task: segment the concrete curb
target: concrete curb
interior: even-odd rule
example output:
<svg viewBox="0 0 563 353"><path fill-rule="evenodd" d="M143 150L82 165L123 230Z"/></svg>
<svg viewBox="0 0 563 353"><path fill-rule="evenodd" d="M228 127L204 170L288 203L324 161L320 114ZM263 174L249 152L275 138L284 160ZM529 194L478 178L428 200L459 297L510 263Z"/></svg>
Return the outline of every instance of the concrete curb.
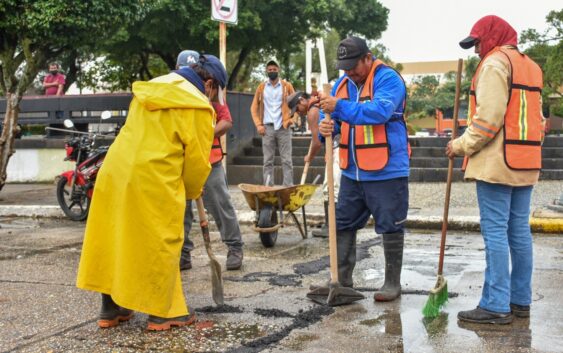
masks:
<svg viewBox="0 0 563 353"><path fill-rule="evenodd" d="M59 206L49 205L0 205L0 216L7 217L28 217L35 218L39 217L52 218L64 218L65 216ZM559 218L548 218L530 217L530 224L532 231L538 233L563 234L563 217ZM432 229L441 229L442 225L442 216L416 215L408 215L406 224L407 228ZM448 229L453 230L476 231L480 231L480 220L478 216L451 216L448 225ZM255 212L251 211L239 211L237 215L240 224L249 225L254 223ZM308 213L307 218L308 224L312 226L318 225L324 222L324 214L316 213ZM368 225L373 224L373 219L370 218ZM302 216L297 213L298 219Z"/></svg>

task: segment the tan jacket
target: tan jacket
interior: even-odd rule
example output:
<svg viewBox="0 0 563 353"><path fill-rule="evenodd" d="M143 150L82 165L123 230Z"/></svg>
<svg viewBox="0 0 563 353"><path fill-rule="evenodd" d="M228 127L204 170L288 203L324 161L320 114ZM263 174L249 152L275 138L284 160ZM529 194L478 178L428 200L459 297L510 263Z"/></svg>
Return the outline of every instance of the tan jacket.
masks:
<svg viewBox="0 0 563 353"><path fill-rule="evenodd" d="M511 70L507 57L498 52L487 57L481 65L481 71L475 86L477 104L475 116L480 120L500 129L498 133L492 139L477 132L472 126L468 127L463 135L453 141L452 147L455 154L469 156L469 160L465 173L465 180L479 180L491 183L503 184L513 186L525 186L537 184L539 176L539 171L521 171L510 169L506 164L504 158L504 133L502 129L508 101Z"/></svg>
<svg viewBox="0 0 563 353"><path fill-rule="evenodd" d="M256 127L263 126L264 104L264 99L263 94L266 82L262 82L258 87L255 94L251 107L251 114ZM282 105L281 109L282 113L282 126L287 129L293 122L290 115L290 110L287 104L287 98L290 94L294 93L294 89L291 83L290 83L285 80L281 80L282 90Z"/></svg>

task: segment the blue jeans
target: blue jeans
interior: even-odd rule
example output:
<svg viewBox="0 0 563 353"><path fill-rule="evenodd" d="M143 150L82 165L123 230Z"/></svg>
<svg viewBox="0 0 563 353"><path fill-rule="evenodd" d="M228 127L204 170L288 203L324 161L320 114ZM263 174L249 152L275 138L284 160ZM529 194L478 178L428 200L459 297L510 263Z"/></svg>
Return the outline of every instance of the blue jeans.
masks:
<svg viewBox="0 0 563 353"><path fill-rule="evenodd" d="M533 257L532 238L529 223L530 203L533 186L515 187L499 184L494 184L481 181L477 181L476 185L481 221L481 231L485 244L486 266L483 290L479 306L486 310L502 313L510 312L509 303L526 306L531 304L531 281L533 265ZM510 272L509 261L511 261L512 272Z"/></svg>

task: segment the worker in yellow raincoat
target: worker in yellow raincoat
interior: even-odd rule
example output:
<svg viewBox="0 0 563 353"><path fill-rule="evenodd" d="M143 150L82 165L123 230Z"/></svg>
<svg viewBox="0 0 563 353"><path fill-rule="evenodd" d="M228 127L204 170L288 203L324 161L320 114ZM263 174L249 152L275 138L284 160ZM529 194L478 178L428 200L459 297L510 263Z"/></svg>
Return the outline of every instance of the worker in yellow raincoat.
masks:
<svg viewBox="0 0 563 353"><path fill-rule="evenodd" d="M135 310L149 315L148 330L165 330L173 326L184 326L195 322L195 314L189 313L184 297L178 264L184 239L183 223L186 200L198 198L210 171L209 157L213 138L215 114L210 101L216 99L220 87L225 87L227 76L225 69L218 59L211 55L202 55L198 65L184 68L146 82L135 82L132 89L133 97L126 123L109 150L96 182L85 235L76 284L79 288L102 293L102 308L98 325L102 327L112 327L129 319Z"/></svg>

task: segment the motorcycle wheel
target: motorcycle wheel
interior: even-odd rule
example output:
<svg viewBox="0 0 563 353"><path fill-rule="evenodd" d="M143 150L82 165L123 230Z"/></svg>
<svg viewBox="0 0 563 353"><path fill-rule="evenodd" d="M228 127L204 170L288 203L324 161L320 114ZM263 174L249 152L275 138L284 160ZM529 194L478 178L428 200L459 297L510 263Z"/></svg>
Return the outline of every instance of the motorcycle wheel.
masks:
<svg viewBox="0 0 563 353"><path fill-rule="evenodd" d="M72 193L72 189L70 185L68 185L68 181L66 177L61 177L57 184L57 199L61 208L67 217L74 221L82 221L86 219L88 215L90 203L90 199L87 197L85 192L78 196L73 197Z"/></svg>

